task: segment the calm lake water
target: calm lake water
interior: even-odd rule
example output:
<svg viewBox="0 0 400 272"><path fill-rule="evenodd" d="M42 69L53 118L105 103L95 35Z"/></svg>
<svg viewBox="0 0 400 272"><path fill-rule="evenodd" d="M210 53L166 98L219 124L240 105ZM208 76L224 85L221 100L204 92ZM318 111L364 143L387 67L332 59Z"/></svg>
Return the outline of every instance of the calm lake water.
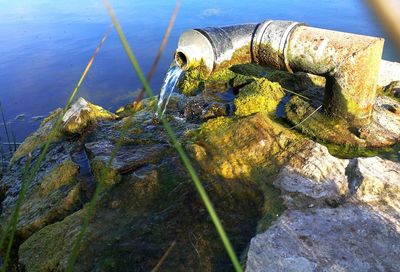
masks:
<svg viewBox="0 0 400 272"><path fill-rule="evenodd" d="M18 141L22 141L26 136L38 127L39 123L34 117L45 116L57 107L63 107L94 50L110 24L110 20L101 0L92 0L80 1L76 0L60 1L45 0L17 1L0 0L0 100L3 105L7 121L12 130L16 133ZM320 0L316 1L292 0L216 1L183 1L182 6L170 38L151 84L155 90L159 90L166 72L173 58L173 53L180 35L184 30L195 27L214 26L252 22L261 22L267 19L279 19L301 21L312 26L362 34L385 37L384 59L398 60L392 44L388 39L371 12L362 0ZM125 54L114 30L101 50L81 88L78 95L104 107L113 110L133 99L141 86ZM149 0L145 1L112 1L115 11L144 71L148 71L155 56L175 5L175 1ZM4 129L0 125L0 136L5 140Z"/></svg>

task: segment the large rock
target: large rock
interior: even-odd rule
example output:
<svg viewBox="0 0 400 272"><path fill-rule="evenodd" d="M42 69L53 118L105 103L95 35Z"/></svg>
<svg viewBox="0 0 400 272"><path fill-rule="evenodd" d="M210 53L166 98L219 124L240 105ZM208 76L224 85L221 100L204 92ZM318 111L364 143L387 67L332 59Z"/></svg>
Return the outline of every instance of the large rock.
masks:
<svg viewBox="0 0 400 272"><path fill-rule="evenodd" d="M28 174L25 180L28 187L24 202L21 207L17 227L17 238L24 239L28 237L37 230L62 218L79 208L81 204L80 197L80 186L76 179L80 167L72 161L70 154L72 146L65 142L57 144L52 144L48 153L41 165L38 171L31 181ZM2 212L0 218L0 223L3 229L4 229L12 213L14 212L15 206L23 180L24 169L27 162L27 158L23 158L20 162L14 164L7 175L5 175L1 181L0 188L4 193L2 204ZM39 158L41 150L39 149L33 152L31 166L29 169L33 168Z"/></svg>
<svg viewBox="0 0 400 272"><path fill-rule="evenodd" d="M252 239L249 250L246 271L303 271L400 271L400 262L398 257L400 253L400 234L393 226L391 222L382 218L382 214L366 206L349 203L334 209L318 207L304 210L290 210L280 217L277 223L265 232Z"/></svg>
<svg viewBox="0 0 400 272"><path fill-rule="evenodd" d="M395 257L399 252L399 164L378 158L363 158L341 159L331 156L326 148L306 138L274 117L278 108L284 108L282 86L299 90L319 85L307 75L297 76L266 71L252 65L252 74L237 75L232 71L217 75L214 82L203 82L201 95L189 98L179 95L172 96L165 115L180 142L188 152L196 170L237 253L247 260L247 271L398 270L399 263ZM125 271L129 270L150 271L161 261L161 269L168 271L225 271L233 268L208 213L164 128L154 116L155 99L146 99L134 110L127 106L115 116L80 98L68 111L43 163L29 186L19 221L12 262L22 271L65 271L71 252L88 210L87 202L91 199L98 183L103 182L94 213L82 242L74 268L77 271ZM0 219L3 227L14 207L20 189L24 165L30 153L35 163L40 153L43 142L59 114L59 110L44 121L35 137L28 139L15 158L9 172L5 173L0 183L0 190L3 210ZM381 130L391 130L387 137L397 135L397 123L377 118ZM376 109L394 114L392 101L382 97ZM220 93L222 86L233 87L228 95ZM111 167L107 177L103 177L107 164ZM263 90L251 90L262 84ZM229 85L224 81L231 76ZM252 103L257 98L257 107Z"/></svg>
<svg viewBox="0 0 400 272"><path fill-rule="evenodd" d="M338 201L343 197L349 194L349 188L346 174L346 169L350 160L342 160L330 155L326 147L318 144L311 144L307 147L305 147L292 157L290 160L282 169L273 184L283 191L283 198L287 207L292 208L303 208L308 206L331 201Z"/></svg>
<svg viewBox="0 0 400 272"><path fill-rule="evenodd" d="M121 146L111 166L110 174L105 181L107 186L101 194L96 207L96 212L90 223L80 249L74 271L126 271L134 268L139 271L148 271L154 268L171 244L177 243L163 264L161 269L186 272L188 268L197 268L203 271L231 269L231 264L211 220L188 174L170 143L162 126L153 120L153 114L145 107L133 116L117 121L103 121L98 123L96 127L84 140L84 146L91 164L94 176L99 180L121 134L121 128L128 124L128 131L122 139ZM254 183L239 179L232 179L227 183L217 175L203 171L196 166L199 175L213 202L218 204L216 210L236 250L241 253L246 247L250 238L254 235L263 204L263 195L261 189ZM82 222L88 207L84 206L80 210L62 218L57 222L44 227L34 233L18 247L19 266L26 271L65 271L74 242L82 226ZM193 126L177 118L170 121L180 139L187 136L184 132Z"/></svg>
<svg viewBox="0 0 400 272"><path fill-rule="evenodd" d="M400 164L375 157L371 158L357 158L349 160L343 160L332 157L324 146L316 144L313 149L301 152L292 158L287 166L283 167L274 184L281 189L285 203L289 209L266 231L252 239L247 257L247 271L399 271L400 262L397 257L400 253L400 200L397 196L400 192Z"/></svg>
<svg viewBox="0 0 400 272"><path fill-rule="evenodd" d="M383 60L382 59L380 66L378 80L378 86L386 86L391 83L391 82L400 80L400 63Z"/></svg>

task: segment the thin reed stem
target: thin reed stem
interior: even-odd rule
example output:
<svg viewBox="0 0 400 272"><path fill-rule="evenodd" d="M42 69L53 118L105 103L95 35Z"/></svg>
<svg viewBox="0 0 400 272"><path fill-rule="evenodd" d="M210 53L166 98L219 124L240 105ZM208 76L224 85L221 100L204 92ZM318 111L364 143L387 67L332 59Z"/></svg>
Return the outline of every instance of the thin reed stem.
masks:
<svg viewBox="0 0 400 272"><path fill-rule="evenodd" d="M16 133L13 131L11 131L13 141L14 151L14 153L17 149L16 137Z"/></svg>
<svg viewBox="0 0 400 272"><path fill-rule="evenodd" d="M5 163L6 159L6 155L4 150L2 141L2 137L0 135L0 148L1 162L2 164L0 169L2 170L3 167Z"/></svg>
<svg viewBox="0 0 400 272"><path fill-rule="evenodd" d="M163 255L157 264L151 271L152 272L156 272L160 271L160 269L163 264L168 257L172 251L176 244L176 240L174 240L168 248L167 250Z"/></svg>
<svg viewBox="0 0 400 272"><path fill-rule="evenodd" d="M4 114L1 102L0 103L0 112L4 126L5 133L7 138L8 143L11 143L9 134L8 130L7 125ZM8 147L10 155L9 153L10 157L12 154L11 146L9 145Z"/></svg>
<svg viewBox="0 0 400 272"><path fill-rule="evenodd" d="M292 129L293 129L299 126L305 122L307 120L313 115L320 109L322 108L322 105L321 105L318 107L311 113L305 118L302 121L295 125L289 128Z"/></svg>
<svg viewBox="0 0 400 272"><path fill-rule="evenodd" d="M18 219L18 215L23 201L27 191L28 186L26 177L27 177L31 163L31 159L32 159L31 155L29 154L24 170L23 175L23 181L21 185L21 189L17 200L16 208L12 215L11 222L10 226L12 226L11 232L9 238L6 254L3 261L3 264L1 272L6 272L7 267L9 258L11 251L17 226ZM3 234L2 240L1 243L3 243L3 237L7 236ZM9 231L9 227L8 229L7 233Z"/></svg>
<svg viewBox="0 0 400 272"><path fill-rule="evenodd" d="M212 220L219 235L236 271L243 271L227 235L222 225L210 199L201 182L195 170L186 153L175 135L172 128L168 122L164 117L161 117L161 122L166 130L184 165L189 173L200 196ZM105 4L125 50L131 62L133 67L137 74L148 96L150 97L155 96L139 65L133 53L125 36L113 10L111 6L107 0L104 0ZM160 115L160 109L156 108L159 117Z"/></svg>
<svg viewBox="0 0 400 272"><path fill-rule="evenodd" d="M174 10L171 17L166 31L157 54L155 58L150 71L146 78L149 83L153 76L166 45L173 27L176 18L181 5L181 0L177 0ZM138 105L138 104L142 99L145 93L145 89L143 87L141 91L139 94L136 99L134 103L134 105Z"/></svg>

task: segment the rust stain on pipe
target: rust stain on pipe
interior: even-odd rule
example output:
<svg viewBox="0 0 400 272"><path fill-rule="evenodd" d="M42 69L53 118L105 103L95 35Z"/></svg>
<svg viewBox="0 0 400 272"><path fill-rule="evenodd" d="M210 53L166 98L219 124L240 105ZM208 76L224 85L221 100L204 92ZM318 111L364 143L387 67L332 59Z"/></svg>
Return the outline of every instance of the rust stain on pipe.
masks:
<svg viewBox="0 0 400 272"><path fill-rule="evenodd" d="M368 123L372 110L376 94L376 86L383 47L384 39L333 31L326 30L310 27L300 26L291 35L287 49L287 61L290 67L294 71L301 71L324 76L328 79L325 90L324 107L331 115L343 116L358 127Z"/></svg>

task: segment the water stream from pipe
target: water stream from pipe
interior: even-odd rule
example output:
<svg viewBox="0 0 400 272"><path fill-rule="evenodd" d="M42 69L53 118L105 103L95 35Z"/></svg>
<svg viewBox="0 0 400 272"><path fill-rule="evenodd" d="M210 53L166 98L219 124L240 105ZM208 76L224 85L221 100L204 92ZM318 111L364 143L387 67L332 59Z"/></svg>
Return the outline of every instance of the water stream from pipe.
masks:
<svg viewBox="0 0 400 272"><path fill-rule="evenodd" d="M169 68L169 69L164 80L163 85L160 92L158 100L157 107L156 117L157 117L161 118L164 114L168 104L171 96L176 86L178 81L182 75L183 74L183 70L179 67L175 65L174 65Z"/></svg>

